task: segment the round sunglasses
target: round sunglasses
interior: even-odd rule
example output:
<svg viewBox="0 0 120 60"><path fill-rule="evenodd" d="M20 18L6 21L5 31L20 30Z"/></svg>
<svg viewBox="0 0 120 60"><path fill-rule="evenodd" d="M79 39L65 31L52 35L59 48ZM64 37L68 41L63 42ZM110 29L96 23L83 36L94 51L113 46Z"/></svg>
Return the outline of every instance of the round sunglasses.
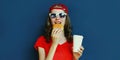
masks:
<svg viewBox="0 0 120 60"><path fill-rule="evenodd" d="M51 18L55 18L59 16L59 18L65 18L67 14L65 13L49 13L49 17Z"/></svg>

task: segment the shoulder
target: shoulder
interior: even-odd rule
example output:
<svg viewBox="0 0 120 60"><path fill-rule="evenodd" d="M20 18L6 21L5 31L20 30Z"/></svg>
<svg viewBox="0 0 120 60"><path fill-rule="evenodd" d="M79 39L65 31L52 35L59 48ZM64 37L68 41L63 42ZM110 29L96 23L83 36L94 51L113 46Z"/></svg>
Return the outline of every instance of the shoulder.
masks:
<svg viewBox="0 0 120 60"><path fill-rule="evenodd" d="M39 36L37 39L37 41L46 41L46 38L43 36Z"/></svg>
<svg viewBox="0 0 120 60"><path fill-rule="evenodd" d="M39 39L44 39L46 38L42 35L37 38Z"/></svg>
<svg viewBox="0 0 120 60"><path fill-rule="evenodd" d="M40 47L45 48L46 42L46 40L44 36L39 36L36 41L34 46L37 51L38 47Z"/></svg>
<svg viewBox="0 0 120 60"><path fill-rule="evenodd" d="M46 42L46 38L43 36L39 36L36 41L35 45L44 45L48 42Z"/></svg>

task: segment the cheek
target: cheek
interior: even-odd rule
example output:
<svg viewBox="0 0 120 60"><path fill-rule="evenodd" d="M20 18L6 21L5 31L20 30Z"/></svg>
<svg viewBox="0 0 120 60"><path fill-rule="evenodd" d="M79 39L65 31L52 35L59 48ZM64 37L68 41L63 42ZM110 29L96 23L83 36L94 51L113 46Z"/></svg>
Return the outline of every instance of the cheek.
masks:
<svg viewBox="0 0 120 60"><path fill-rule="evenodd" d="M55 19L51 19L51 23L54 24L56 23L54 23Z"/></svg>
<svg viewBox="0 0 120 60"><path fill-rule="evenodd" d="M63 21L62 19L62 24L65 25L65 20L66 22L65 18Z"/></svg>

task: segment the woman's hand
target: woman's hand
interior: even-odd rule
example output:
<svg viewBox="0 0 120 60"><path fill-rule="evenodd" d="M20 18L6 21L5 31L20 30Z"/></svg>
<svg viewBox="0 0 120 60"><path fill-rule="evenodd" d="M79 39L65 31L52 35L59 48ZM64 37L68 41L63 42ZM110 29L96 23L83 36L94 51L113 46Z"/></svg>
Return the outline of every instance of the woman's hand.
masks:
<svg viewBox="0 0 120 60"><path fill-rule="evenodd" d="M81 57L84 50L84 47L82 45L79 50L77 51L79 52L73 52L73 56L74 60L77 60Z"/></svg>
<svg viewBox="0 0 120 60"><path fill-rule="evenodd" d="M62 31L62 29L58 28L54 28L52 31L51 35L53 44L58 44L59 42Z"/></svg>

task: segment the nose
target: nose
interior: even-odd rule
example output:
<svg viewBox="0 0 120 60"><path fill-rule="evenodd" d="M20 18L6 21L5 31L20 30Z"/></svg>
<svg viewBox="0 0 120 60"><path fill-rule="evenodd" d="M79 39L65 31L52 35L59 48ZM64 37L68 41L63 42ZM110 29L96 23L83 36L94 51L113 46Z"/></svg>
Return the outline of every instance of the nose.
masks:
<svg viewBox="0 0 120 60"><path fill-rule="evenodd" d="M56 20L59 20L61 18L58 16L56 16Z"/></svg>

